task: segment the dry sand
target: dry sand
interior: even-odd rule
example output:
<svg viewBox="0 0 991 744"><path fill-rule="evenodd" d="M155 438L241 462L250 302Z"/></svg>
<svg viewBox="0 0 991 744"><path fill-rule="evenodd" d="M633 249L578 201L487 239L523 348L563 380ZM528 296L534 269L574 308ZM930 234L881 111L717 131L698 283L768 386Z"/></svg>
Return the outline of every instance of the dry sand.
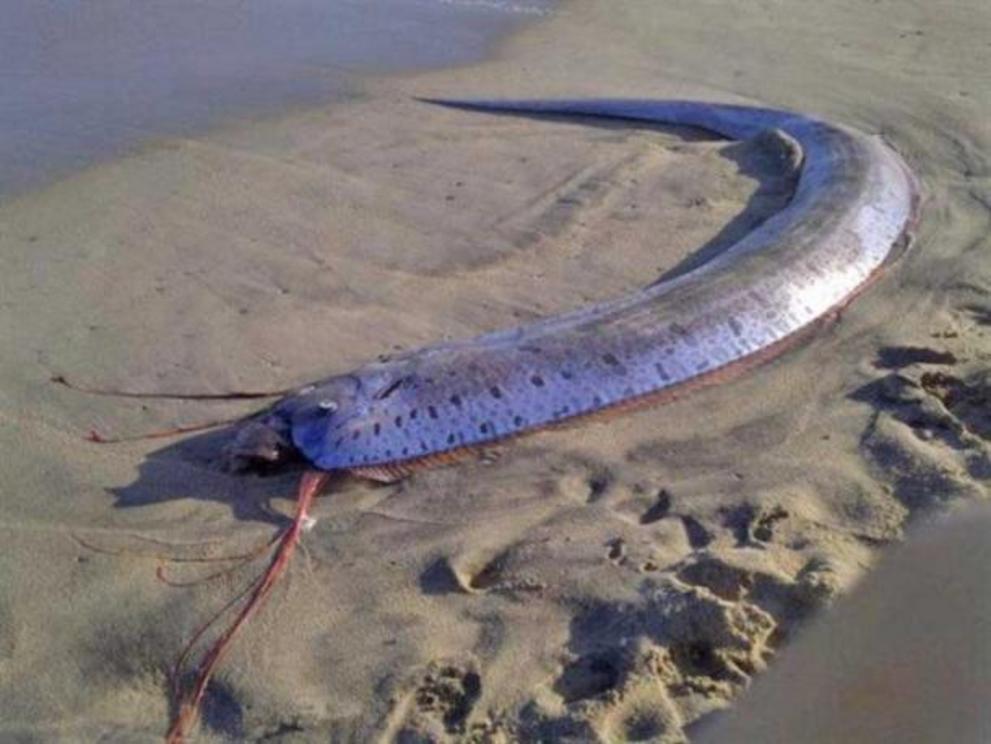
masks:
<svg viewBox="0 0 991 744"><path fill-rule="evenodd" d="M528 437L480 461L420 474L394 487L342 479L321 502L290 577L240 638L209 689L202 740L356 741L681 740L712 712L725 708L805 622L856 582L910 523L986 497L989 474L991 141L991 14L984 3L739 3L729 16L722 2L574 2L509 42L492 63L452 71L369 81L355 102L160 143L1 205L0 442L5 459L0 478L0 735L7 740L155 740L169 717L166 671L185 640L257 567L189 589L157 582L153 555L214 556L240 552L267 538L291 506L294 476L230 476L216 467L223 434L99 448L80 439L88 429L125 434L250 411L250 405L120 400L80 395L47 383L51 374L127 389L208 391L285 386L340 372L387 351L506 326L618 293L653 279L702 247L729 242L784 203L790 182L754 144L733 145L637 126L490 116L438 109L411 100L410 95L707 97L793 107L884 134L921 175L928 196L918 243L908 255L830 329L805 346L733 383L621 419ZM194 579L213 565L168 564L172 578Z"/></svg>

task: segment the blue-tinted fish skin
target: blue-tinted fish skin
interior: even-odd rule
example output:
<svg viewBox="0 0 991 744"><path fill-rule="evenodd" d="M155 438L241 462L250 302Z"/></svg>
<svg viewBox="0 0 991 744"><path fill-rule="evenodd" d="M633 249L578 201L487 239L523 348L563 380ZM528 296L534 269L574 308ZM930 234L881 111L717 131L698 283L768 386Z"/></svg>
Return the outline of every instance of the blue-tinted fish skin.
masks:
<svg viewBox="0 0 991 744"><path fill-rule="evenodd" d="M909 238L918 213L918 185L903 160L878 138L795 113L741 106L679 101L586 100L582 101L446 102L463 108L490 111L596 115L704 128L733 139L758 136L791 152L801 172L790 204L715 258L688 272L615 299L524 326L416 350L301 389L255 420L243 449L250 451L253 442L279 441L320 469L364 469L410 461L480 444L655 394L781 350L787 342L852 299Z"/></svg>

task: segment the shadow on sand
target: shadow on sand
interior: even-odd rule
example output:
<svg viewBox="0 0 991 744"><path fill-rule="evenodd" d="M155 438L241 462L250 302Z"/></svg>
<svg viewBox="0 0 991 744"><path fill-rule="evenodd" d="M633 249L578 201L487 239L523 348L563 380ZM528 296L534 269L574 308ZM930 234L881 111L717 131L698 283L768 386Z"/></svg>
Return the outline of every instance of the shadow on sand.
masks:
<svg viewBox="0 0 991 744"><path fill-rule="evenodd" d="M271 472L251 473L228 472L225 468L224 447L232 438L238 422L230 424L209 432L185 436L148 454L139 467L139 475L131 484L108 490L114 496L116 508L134 508L183 499L222 503L229 506L235 519L277 525L285 525L289 519L270 505L273 498L292 498L299 478L304 469L304 463L296 462Z"/></svg>

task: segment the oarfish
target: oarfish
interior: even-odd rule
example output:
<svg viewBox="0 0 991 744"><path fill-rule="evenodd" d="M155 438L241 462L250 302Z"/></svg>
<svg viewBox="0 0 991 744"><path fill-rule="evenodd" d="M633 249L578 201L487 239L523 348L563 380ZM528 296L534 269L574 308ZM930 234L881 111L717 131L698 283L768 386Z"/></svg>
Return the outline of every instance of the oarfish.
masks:
<svg viewBox="0 0 991 744"><path fill-rule="evenodd" d="M918 211L919 185L906 164L881 138L796 113L744 106L684 101L608 100L438 102L473 110L597 116L701 128L733 140L769 132L801 159L796 189L788 205L716 257L694 270L614 299L518 327L418 349L301 387L242 425L228 452L237 462L273 462L300 455L321 471L348 471L387 482L480 445L611 408L665 399L683 390L720 380L781 352L851 300L911 238Z"/></svg>

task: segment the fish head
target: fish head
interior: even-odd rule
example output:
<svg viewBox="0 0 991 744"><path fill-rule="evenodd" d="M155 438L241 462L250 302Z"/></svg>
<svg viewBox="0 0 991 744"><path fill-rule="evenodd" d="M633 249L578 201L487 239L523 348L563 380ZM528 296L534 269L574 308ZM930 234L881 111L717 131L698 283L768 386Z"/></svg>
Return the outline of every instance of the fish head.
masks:
<svg viewBox="0 0 991 744"><path fill-rule="evenodd" d="M299 459L299 454L292 445L284 419L269 412L242 422L237 428L231 441L224 447L223 456L225 469L232 472L257 472L261 473L277 471L282 466Z"/></svg>
<svg viewBox="0 0 991 744"><path fill-rule="evenodd" d="M308 461L312 465L317 465L316 460L323 447L328 429L344 417L353 414L358 402L359 383L353 376L343 375L315 384L307 385L289 394L265 411L243 422L238 428L224 452L227 469L237 472L245 471L268 472L289 464Z"/></svg>

